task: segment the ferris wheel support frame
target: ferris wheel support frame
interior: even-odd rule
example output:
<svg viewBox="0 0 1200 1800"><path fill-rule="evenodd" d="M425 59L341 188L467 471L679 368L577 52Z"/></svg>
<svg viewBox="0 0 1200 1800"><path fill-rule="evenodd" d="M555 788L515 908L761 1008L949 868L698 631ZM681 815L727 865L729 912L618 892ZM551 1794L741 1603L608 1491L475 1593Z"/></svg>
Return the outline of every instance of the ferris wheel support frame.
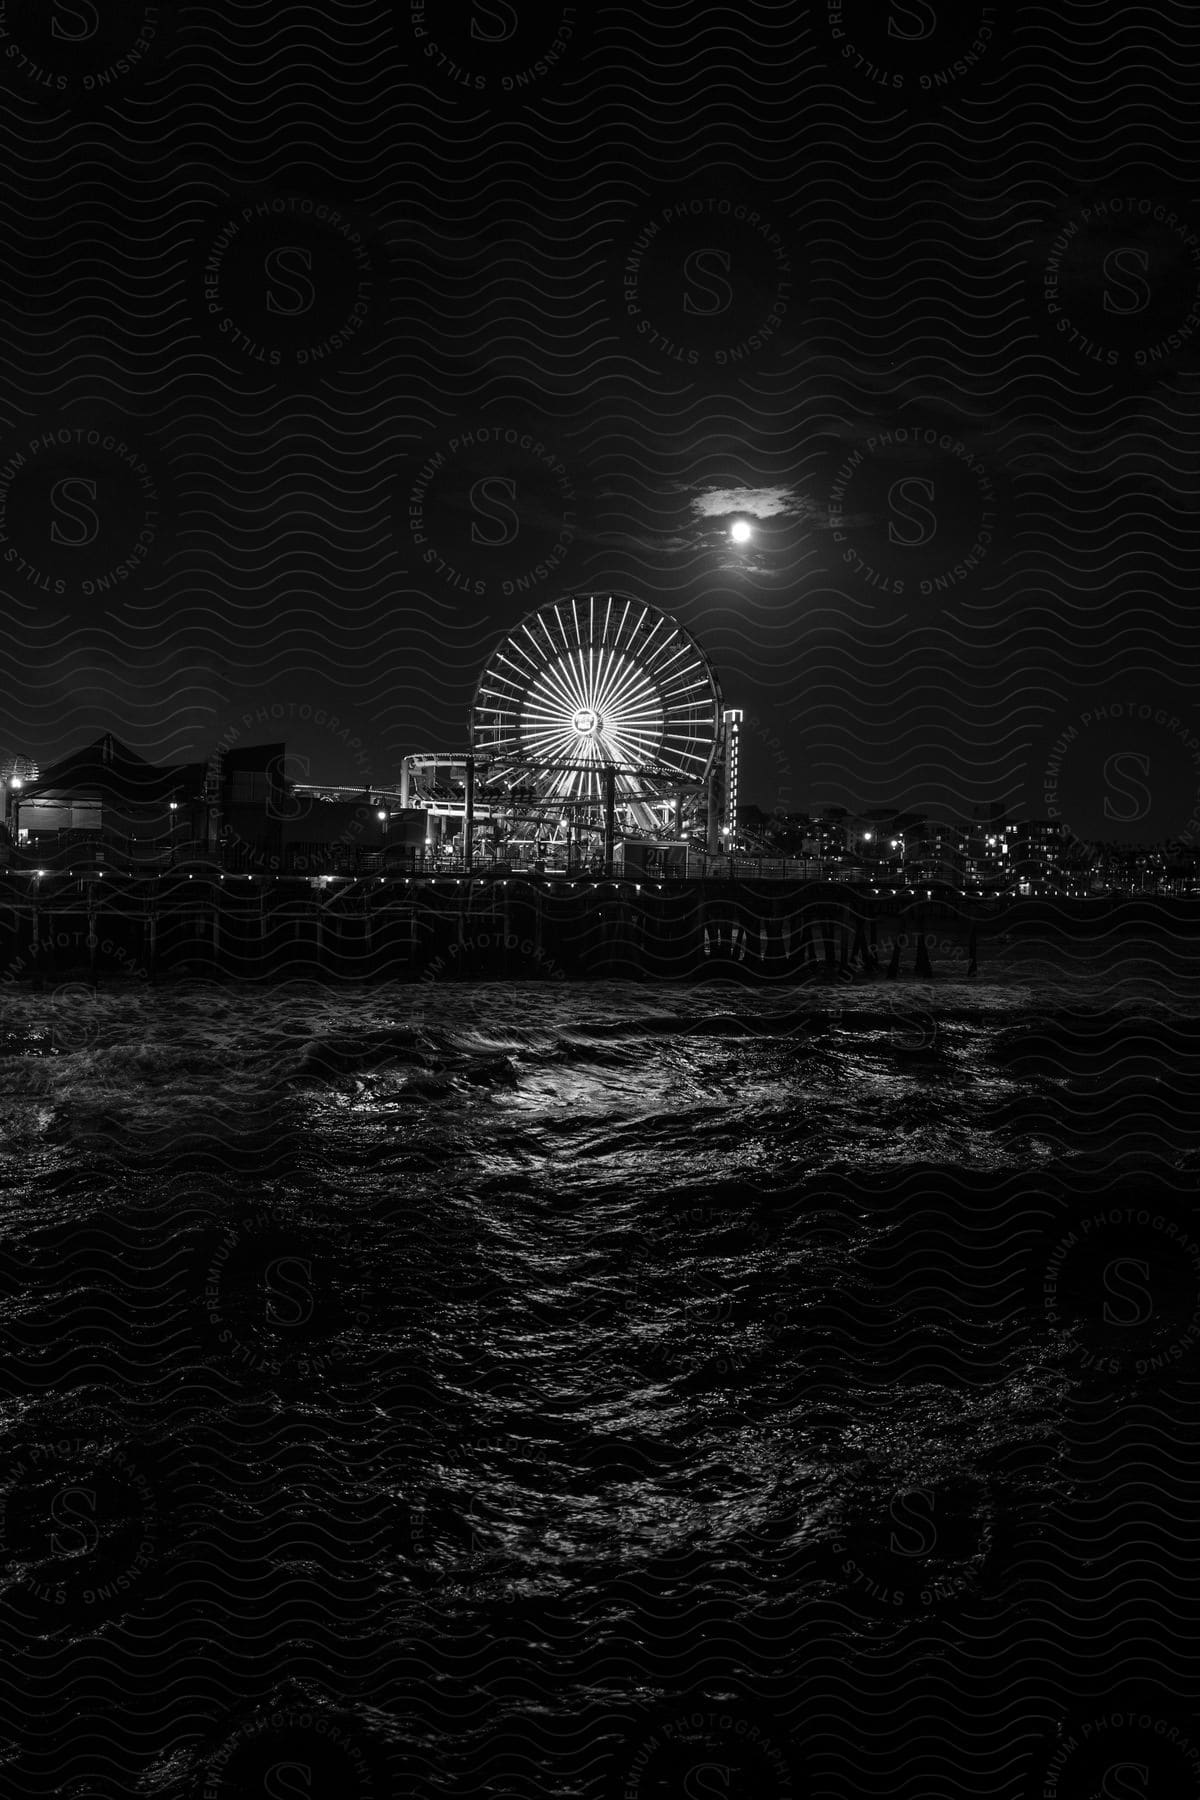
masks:
<svg viewBox="0 0 1200 1800"><path fill-rule="evenodd" d="M601 770L603 782L603 860L605 874L611 875L614 857L616 828L616 780L618 772L614 765ZM468 871L473 865L477 758L469 751L465 757L465 800L463 826L463 864ZM715 763L703 783L697 785L696 792L703 793L706 812L706 844L712 836L717 815L714 794L717 770ZM682 786L675 796L674 804L677 829L681 829L681 815L683 792ZM574 803L580 806L588 805L587 800ZM594 765L580 765L590 768Z"/></svg>
<svg viewBox="0 0 1200 1800"><path fill-rule="evenodd" d="M616 792L616 767L611 766L602 770L604 819L604 860L605 872L610 874L612 870L615 836ZM464 842L463 851L464 865L468 870L472 867L474 826L476 758L469 753L466 759L466 786L464 820Z"/></svg>

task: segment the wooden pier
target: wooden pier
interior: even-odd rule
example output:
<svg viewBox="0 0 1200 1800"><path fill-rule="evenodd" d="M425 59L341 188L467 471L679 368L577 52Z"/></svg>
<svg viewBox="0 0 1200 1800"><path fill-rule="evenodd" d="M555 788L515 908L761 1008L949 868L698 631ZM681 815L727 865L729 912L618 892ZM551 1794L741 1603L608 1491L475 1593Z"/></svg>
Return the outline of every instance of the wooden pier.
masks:
<svg viewBox="0 0 1200 1800"><path fill-rule="evenodd" d="M976 955L986 962L988 938L1023 924L1092 936L1112 931L1121 913L1141 919L1152 936L1167 912L1170 931L1190 943L1200 920L1200 903L1125 900L1105 894L1083 901L877 894L829 884L706 880L648 882L609 878L398 876L343 878L164 873L44 873L22 870L0 874L0 982L44 983L123 976L145 982L200 976L244 980L701 980L717 974L757 982L851 973L966 974Z"/></svg>

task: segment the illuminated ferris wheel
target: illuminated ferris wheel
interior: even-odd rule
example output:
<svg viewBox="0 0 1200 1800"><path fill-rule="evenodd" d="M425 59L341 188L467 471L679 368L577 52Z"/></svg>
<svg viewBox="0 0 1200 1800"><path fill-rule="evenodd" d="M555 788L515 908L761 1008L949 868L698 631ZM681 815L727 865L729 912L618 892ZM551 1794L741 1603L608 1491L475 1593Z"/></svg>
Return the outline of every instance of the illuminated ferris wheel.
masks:
<svg viewBox="0 0 1200 1800"><path fill-rule="evenodd" d="M669 615L629 595L571 595L530 613L497 647L479 680L471 712L471 739L484 787L518 792L539 810L565 812L601 803L611 780L618 806L644 827L656 826L653 804L701 787L710 772L719 742L721 698L714 670L694 639Z"/></svg>

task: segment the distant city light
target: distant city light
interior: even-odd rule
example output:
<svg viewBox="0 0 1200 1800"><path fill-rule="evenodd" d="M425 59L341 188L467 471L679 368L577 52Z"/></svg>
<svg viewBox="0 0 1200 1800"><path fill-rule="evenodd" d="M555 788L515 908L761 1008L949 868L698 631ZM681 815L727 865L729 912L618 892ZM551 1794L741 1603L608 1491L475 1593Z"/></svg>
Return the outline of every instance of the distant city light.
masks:
<svg viewBox="0 0 1200 1800"><path fill-rule="evenodd" d="M730 529L730 536L735 543L745 543L749 541L752 535L752 528L749 522L743 519L734 521Z"/></svg>

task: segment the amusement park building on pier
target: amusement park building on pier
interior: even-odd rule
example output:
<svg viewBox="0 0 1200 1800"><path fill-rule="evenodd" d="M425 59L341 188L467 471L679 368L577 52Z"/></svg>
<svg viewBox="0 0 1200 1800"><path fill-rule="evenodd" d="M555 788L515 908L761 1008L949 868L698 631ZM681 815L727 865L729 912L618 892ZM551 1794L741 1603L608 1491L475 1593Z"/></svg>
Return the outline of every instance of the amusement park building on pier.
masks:
<svg viewBox="0 0 1200 1800"><path fill-rule="evenodd" d="M769 818L739 802L742 710L726 706L708 656L677 620L631 595L569 595L529 614L500 641L478 679L461 751L406 754L395 782L340 786L288 780L286 743L226 744L204 762L157 768L108 733L47 769L24 755L0 763L4 808L0 860L14 867L168 869L206 866L259 875L345 876L400 868L739 876L867 882L881 888L937 885L961 891L1084 892L1098 888L1185 893L1200 891L1196 852L1189 844L1087 854L1054 822L1015 823L991 808L956 826L886 808L855 817L840 808Z"/></svg>
<svg viewBox="0 0 1200 1800"><path fill-rule="evenodd" d="M569 595L526 616L498 645L476 684L462 752L405 755L396 784L334 788L287 780L285 744L237 745L237 732L208 761L160 770L109 735L47 770L12 762L5 791L5 820L14 844L65 852L104 833L125 840L127 855L142 859L214 853L233 845L256 850L275 870L327 842L429 854L434 861L454 846L458 861L473 867L480 849L485 859L612 867L618 844L639 843L715 854L737 842L740 709L726 708L710 660L677 620L631 595ZM339 806L367 816L338 818Z"/></svg>

